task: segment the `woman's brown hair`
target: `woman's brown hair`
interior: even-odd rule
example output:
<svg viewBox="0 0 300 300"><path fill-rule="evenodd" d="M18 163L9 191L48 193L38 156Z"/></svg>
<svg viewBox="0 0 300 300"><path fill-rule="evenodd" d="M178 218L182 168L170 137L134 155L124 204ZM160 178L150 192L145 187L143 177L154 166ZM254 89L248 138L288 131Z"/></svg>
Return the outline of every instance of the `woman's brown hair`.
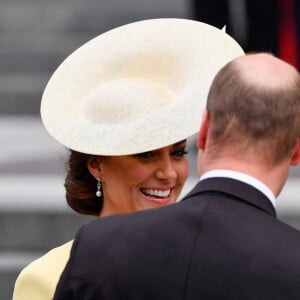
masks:
<svg viewBox="0 0 300 300"><path fill-rule="evenodd" d="M67 203L72 209L81 214L90 215L99 215L103 204L103 195L100 197L96 197L97 185L97 181L90 173L88 169L87 164L88 160L92 157L92 155L84 154L70 149L70 154L67 163L67 174L65 180L65 185Z"/></svg>

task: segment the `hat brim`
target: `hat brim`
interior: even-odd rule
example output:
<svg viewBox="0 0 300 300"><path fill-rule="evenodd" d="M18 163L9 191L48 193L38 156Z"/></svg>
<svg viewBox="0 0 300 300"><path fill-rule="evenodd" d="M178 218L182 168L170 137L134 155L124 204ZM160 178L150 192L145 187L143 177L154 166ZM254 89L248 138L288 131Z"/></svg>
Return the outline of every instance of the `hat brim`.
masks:
<svg viewBox="0 0 300 300"><path fill-rule="evenodd" d="M182 19L153 19L133 23L113 29L91 40L72 53L57 69L46 86L42 99L41 108L42 121L49 132L58 142L69 148L83 153L99 155L124 155L145 152L176 143L198 132L209 89L215 74L228 62L244 53L238 43L222 30L201 22ZM103 106L104 102L109 102L108 108Z"/></svg>

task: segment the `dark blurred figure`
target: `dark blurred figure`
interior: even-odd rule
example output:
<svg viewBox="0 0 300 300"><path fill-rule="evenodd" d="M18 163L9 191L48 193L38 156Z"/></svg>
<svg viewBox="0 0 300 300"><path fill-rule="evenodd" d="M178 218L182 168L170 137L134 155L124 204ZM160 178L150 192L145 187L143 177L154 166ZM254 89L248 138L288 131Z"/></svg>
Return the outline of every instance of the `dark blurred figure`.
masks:
<svg viewBox="0 0 300 300"><path fill-rule="evenodd" d="M226 31L238 41L246 52L253 51L267 51L272 53L290 63L299 69L299 61L300 21L298 16L300 16L300 1L290 0L200 0L192 0L192 10L193 18L213 25L221 28L226 24Z"/></svg>
<svg viewBox="0 0 300 300"><path fill-rule="evenodd" d="M299 69L299 46L300 38L299 17L296 16L300 16L299 11L299 7L300 5L298 0L278 0L279 18L279 34L278 38L279 48L279 57L287 61L295 66ZM298 24L296 23L298 18Z"/></svg>
<svg viewBox="0 0 300 300"><path fill-rule="evenodd" d="M298 0L294 0L295 10L294 9L295 15L296 32L297 38L298 36L297 40L298 58L298 71L300 67L300 1Z"/></svg>

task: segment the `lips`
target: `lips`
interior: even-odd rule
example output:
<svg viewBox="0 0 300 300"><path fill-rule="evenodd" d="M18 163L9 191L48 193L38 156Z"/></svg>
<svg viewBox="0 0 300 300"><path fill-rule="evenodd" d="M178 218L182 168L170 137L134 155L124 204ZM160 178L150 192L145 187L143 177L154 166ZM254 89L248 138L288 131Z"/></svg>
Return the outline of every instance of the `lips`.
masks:
<svg viewBox="0 0 300 300"><path fill-rule="evenodd" d="M141 189L141 191L144 195L156 198L164 199L169 197L171 193L171 189L162 190L156 189Z"/></svg>

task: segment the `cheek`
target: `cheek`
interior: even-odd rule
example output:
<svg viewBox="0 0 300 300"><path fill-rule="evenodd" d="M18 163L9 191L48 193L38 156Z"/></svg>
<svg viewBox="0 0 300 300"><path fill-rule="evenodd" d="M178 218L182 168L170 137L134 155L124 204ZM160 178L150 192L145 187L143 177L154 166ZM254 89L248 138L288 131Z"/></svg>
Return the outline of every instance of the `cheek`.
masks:
<svg viewBox="0 0 300 300"><path fill-rule="evenodd" d="M153 173L154 172L150 169L152 168L137 168L127 173L126 177L126 181L132 184L132 185L136 185L144 181L150 177Z"/></svg>
<svg viewBox="0 0 300 300"><path fill-rule="evenodd" d="M109 173L109 183L107 179L107 188L117 189L123 193L133 190L137 186L145 181L150 177L153 170L152 166L147 165L143 165L131 162L130 164L118 164L108 170L111 172L106 172L106 176ZM108 188L108 182L110 186Z"/></svg>

